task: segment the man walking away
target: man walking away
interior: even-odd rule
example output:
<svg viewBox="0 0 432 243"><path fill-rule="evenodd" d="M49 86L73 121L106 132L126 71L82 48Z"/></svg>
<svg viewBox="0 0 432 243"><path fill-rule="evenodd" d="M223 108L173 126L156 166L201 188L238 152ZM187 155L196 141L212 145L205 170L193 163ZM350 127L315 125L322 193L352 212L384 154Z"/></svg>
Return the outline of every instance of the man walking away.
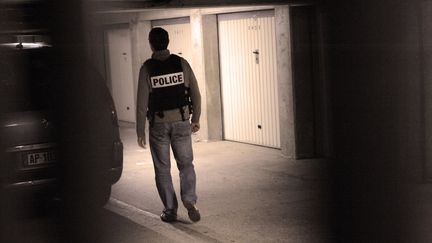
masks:
<svg viewBox="0 0 432 243"><path fill-rule="evenodd" d="M161 28L153 28L149 34L149 42L153 52L152 57L145 62L140 69L137 100L137 126L138 146L146 148L145 129L146 116L149 122L149 143L155 171L156 186L164 207L161 217L164 222L176 222L178 205L170 171L170 146L172 149L180 175L181 199L188 212L189 218L194 222L200 221L200 213L196 206L197 199L196 190L196 176L193 163L193 155L191 133L197 132L200 128L201 98L196 78L188 62L179 56L171 54L168 49L169 37L167 32Z"/></svg>

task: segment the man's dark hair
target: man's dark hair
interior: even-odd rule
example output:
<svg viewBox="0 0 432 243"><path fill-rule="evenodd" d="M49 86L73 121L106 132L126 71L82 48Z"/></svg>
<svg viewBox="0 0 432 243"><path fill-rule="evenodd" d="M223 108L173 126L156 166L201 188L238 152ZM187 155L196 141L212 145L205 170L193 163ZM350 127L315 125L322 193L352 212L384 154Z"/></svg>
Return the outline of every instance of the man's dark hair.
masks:
<svg viewBox="0 0 432 243"><path fill-rule="evenodd" d="M162 28L158 27L156 27L151 30L149 34L149 41L152 47L157 51L168 49L167 48L169 42L169 39L168 32Z"/></svg>

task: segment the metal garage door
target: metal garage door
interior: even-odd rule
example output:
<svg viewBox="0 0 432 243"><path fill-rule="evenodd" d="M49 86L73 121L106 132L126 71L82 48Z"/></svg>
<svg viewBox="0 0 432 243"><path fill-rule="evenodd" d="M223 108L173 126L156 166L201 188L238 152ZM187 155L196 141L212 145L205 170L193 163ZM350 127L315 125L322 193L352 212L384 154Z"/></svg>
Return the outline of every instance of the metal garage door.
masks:
<svg viewBox="0 0 432 243"><path fill-rule="evenodd" d="M131 122L135 122L135 112L133 83L132 68L131 42L129 29L108 30L107 34L109 58L109 65L111 81L112 93L118 115L119 120Z"/></svg>
<svg viewBox="0 0 432 243"><path fill-rule="evenodd" d="M165 29L169 34L169 38L170 40L168 48L172 54L176 54L184 58L192 65L192 53L191 49L192 45L191 34L191 27L189 18L175 18L177 19L172 19L152 21L152 27L161 27Z"/></svg>
<svg viewBox="0 0 432 243"><path fill-rule="evenodd" d="M280 148L280 137L277 82L275 26L274 11L253 12L219 15L218 19L219 25L219 37L221 68L224 133L225 139L230 140L249 143L271 147Z"/></svg>

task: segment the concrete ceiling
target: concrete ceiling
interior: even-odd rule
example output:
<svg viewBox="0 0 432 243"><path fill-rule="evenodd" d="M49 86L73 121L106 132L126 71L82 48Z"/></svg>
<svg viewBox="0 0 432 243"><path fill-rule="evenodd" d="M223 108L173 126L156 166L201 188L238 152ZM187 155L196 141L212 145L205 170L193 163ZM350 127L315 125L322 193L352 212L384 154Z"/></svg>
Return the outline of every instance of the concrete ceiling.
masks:
<svg viewBox="0 0 432 243"><path fill-rule="evenodd" d="M287 4L291 5L304 4L311 4L319 2L321 0L90 0L93 11L101 13L125 13L152 11L160 9L166 10L168 8L172 9L185 8L194 8L225 7L236 7L255 6L270 5Z"/></svg>

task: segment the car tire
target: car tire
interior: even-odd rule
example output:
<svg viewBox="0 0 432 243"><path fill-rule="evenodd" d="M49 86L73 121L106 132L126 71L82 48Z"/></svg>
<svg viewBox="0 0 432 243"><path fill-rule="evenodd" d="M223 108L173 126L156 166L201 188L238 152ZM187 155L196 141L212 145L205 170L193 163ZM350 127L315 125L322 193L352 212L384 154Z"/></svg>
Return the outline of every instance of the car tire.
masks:
<svg viewBox="0 0 432 243"><path fill-rule="evenodd" d="M111 194L111 185L103 185L98 191L96 199L96 206L102 207L109 201Z"/></svg>

